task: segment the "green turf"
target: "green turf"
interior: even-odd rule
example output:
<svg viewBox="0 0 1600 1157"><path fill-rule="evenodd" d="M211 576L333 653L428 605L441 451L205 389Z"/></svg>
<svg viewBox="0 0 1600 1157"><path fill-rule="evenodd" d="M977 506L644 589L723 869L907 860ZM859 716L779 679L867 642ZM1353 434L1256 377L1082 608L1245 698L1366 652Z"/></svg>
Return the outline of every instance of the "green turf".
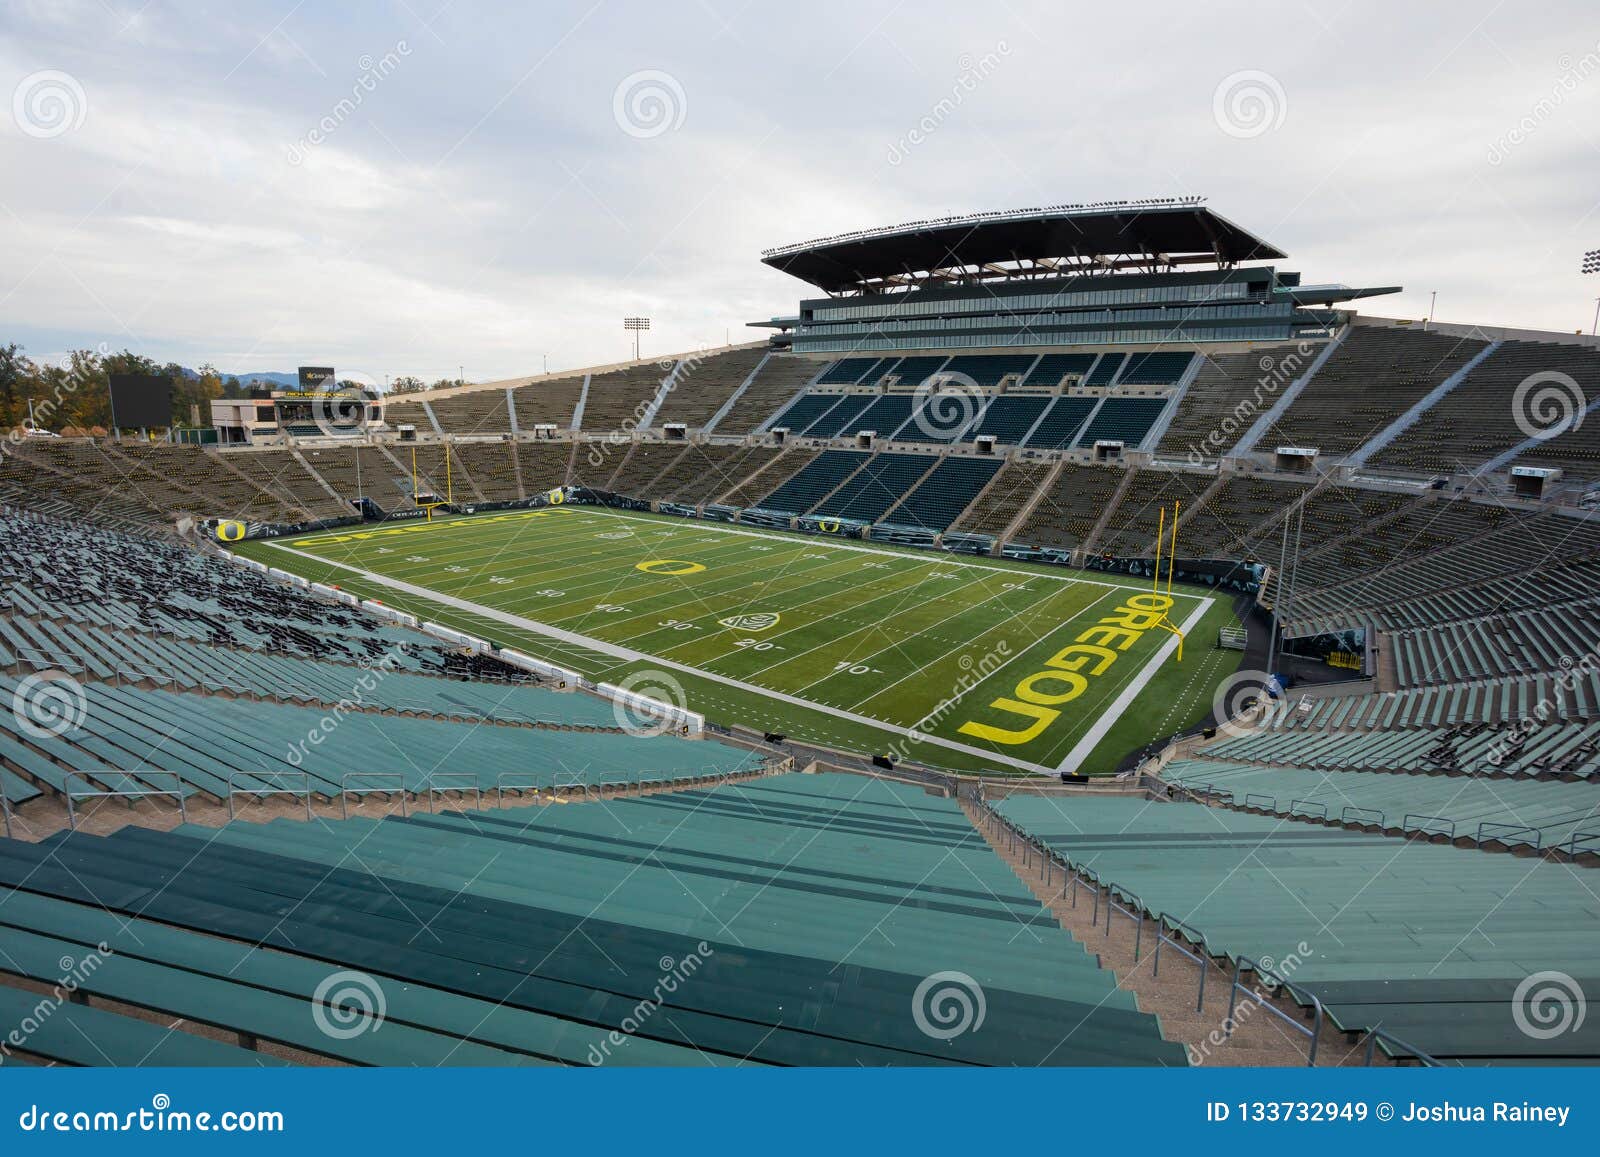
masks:
<svg viewBox="0 0 1600 1157"><path fill-rule="evenodd" d="M921 764L965 770L1110 770L1128 751L1198 719L1217 684L1236 668L1240 655L1215 649L1218 627L1236 622L1227 599L1197 588L1174 588L1170 621L1191 624L1183 662L1156 659L1172 636L1159 628L1140 629L1101 674L1089 676L1077 698L1040 709L1058 713L1024 742L1002 743L962 728L965 723L1016 732L1035 720L993 704L1029 696L1018 684L1133 596L1149 596L1147 584L1117 577L586 507L552 508L329 532L243 545L241 553L609 681L656 669L681 686L688 705L714 721L784 732L797 739L864 752L894 751ZM1042 678L1030 686L1035 699L1060 695L1069 684ZM1136 678L1149 681L1129 703L1115 701ZM438 603L430 594L466 601L468 608ZM1099 721L1110 728L1096 740L1086 739ZM407 593L386 584L387 578L419 588ZM540 632L551 627L574 637L561 640Z"/></svg>

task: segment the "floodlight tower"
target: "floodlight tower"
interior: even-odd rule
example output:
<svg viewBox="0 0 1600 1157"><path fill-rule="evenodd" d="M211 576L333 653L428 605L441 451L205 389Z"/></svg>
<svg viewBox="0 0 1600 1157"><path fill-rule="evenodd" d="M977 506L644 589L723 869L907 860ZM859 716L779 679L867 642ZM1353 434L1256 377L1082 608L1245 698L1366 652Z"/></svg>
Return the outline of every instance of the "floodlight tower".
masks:
<svg viewBox="0 0 1600 1157"><path fill-rule="evenodd" d="M623 323L625 331L630 331L634 333L635 355L635 361L639 360L640 355L639 344L639 334L650 329L651 325L651 319L647 317L625 317Z"/></svg>
<svg viewBox="0 0 1600 1157"><path fill-rule="evenodd" d="M1582 265L1582 273L1587 274L1600 273L1600 249L1587 251L1583 256ZM1597 307L1595 318L1591 331L1592 335L1600 334L1600 298L1596 298Z"/></svg>

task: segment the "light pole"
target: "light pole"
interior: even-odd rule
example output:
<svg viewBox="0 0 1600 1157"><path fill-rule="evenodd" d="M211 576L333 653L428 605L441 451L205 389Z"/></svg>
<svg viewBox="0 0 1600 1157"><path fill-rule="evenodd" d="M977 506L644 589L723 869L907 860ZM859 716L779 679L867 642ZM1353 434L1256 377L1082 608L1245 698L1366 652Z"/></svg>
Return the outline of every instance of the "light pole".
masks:
<svg viewBox="0 0 1600 1157"><path fill-rule="evenodd" d="M1433 323L1435 311L1437 295L1437 291L1432 291L1430 301L1430 309L1426 326L1425 328L1430 328Z"/></svg>
<svg viewBox="0 0 1600 1157"><path fill-rule="evenodd" d="M1584 274L1591 274L1600 273L1600 249L1585 252L1583 256L1581 269ZM1591 335L1600 334L1600 298L1596 298L1597 306L1595 321L1592 326Z"/></svg>
<svg viewBox="0 0 1600 1157"><path fill-rule="evenodd" d="M634 360L638 361L640 357L640 341L639 336L641 332L649 330L651 325L651 319L647 317L625 317L623 323L625 331L630 331L634 334L635 356Z"/></svg>

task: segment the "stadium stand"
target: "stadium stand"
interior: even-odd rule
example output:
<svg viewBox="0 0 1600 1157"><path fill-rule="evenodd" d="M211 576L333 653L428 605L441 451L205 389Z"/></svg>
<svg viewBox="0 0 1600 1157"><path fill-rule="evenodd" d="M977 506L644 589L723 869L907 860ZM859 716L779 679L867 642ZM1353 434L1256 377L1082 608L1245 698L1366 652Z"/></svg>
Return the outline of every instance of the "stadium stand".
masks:
<svg viewBox="0 0 1600 1157"><path fill-rule="evenodd" d="M897 430L906 425L918 398L910 394L878 395L870 405L846 419L831 436L852 436L863 431L876 431L879 437L886 440L894 438ZM814 437L822 427L832 427L834 416L830 415L809 432Z"/></svg>
<svg viewBox="0 0 1600 1157"><path fill-rule="evenodd" d="M760 498L780 487L812 465L819 455L817 451L804 449L787 449L775 456L769 456L755 473L741 480L719 495L713 500L735 507L756 506Z"/></svg>
<svg viewBox="0 0 1600 1157"><path fill-rule="evenodd" d="M694 506L710 501L776 458L779 451L768 447L752 447L698 444L692 444L652 485L653 497Z"/></svg>
<svg viewBox="0 0 1600 1157"><path fill-rule="evenodd" d="M1078 434L1097 405L1097 398L1077 396L1061 396L1053 399L1049 408L1023 444L1029 448L1044 449L1063 449L1074 445Z"/></svg>
<svg viewBox="0 0 1600 1157"><path fill-rule="evenodd" d="M511 432L510 417L505 389L497 387L486 387L463 391L450 395L430 397L429 404L440 427L446 434L457 435L488 434L502 434Z"/></svg>
<svg viewBox="0 0 1600 1157"><path fill-rule="evenodd" d="M1211 475L1172 470L1145 469L1134 472L1117 506L1110 516L1096 544L1100 550L1118 555L1148 557L1154 554L1157 530L1161 522L1160 508L1165 507L1169 512L1167 520L1168 545L1163 547L1163 554L1170 546L1170 508L1174 500L1184 503L1195 501L1214 480ZM1186 549L1186 542L1180 542L1180 553Z"/></svg>
<svg viewBox="0 0 1600 1157"><path fill-rule="evenodd" d="M1127 353L1109 352L1101 355L1083 381L1084 386L1103 387L1113 384L1119 372L1130 357Z"/></svg>
<svg viewBox="0 0 1600 1157"><path fill-rule="evenodd" d="M1080 447L1093 447L1098 440L1122 441L1129 450L1141 446L1145 438L1169 404L1169 399L1138 397L1128 398L1108 397L1077 438L1076 445Z"/></svg>
<svg viewBox="0 0 1600 1157"><path fill-rule="evenodd" d="M1096 354L1045 354L1040 357L1021 384L1025 388L1053 389L1061 385L1071 376L1080 379L1088 374L1096 359Z"/></svg>
<svg viewBox="0 0 1600 1157"><path fill-rule="evenodd" d="M973 384L986 389L998 387L1007 377L1024 378L1035 362L1037 357L1031 354L1003 354L999 355L962 355L951 358L942 368L940 373L970 379Z"/></svg>
<svg viewBox="0 0 1600 1157"><path fill-rule="evenodd" d="M862 381L867 377L870 370L890 363L896 359L881 359L874 357L863 357L859 358L846 358L834 363L822 372L817 379L818 385L851 385Z"/></svg>
<svg viewBox="0 0 1600 1157"><path fill-rule="evenodd" d="M452 445L456 460L473 480L486 501L516 501L526 496L518 484L513 445L507 441L457 441Z"/></svg>
<svg viewBox="0 0 1600 1157"><path fill-rule="evenodd" d="M786 428L796 435L802 435L820 419L837 407L844 406L852 407L852 413L858 411L870 402L871 395L851 395L807 393L797 398L773 419L771 424L772 428Z"/></svg>
<svg viewBox="0 0 1600 1157"><path fill-rule="evenodd" d="M919 480L933 468L938 460L927 456L885 453L876 455L833 492L811 508L819 516L842 518L871 523L876 521L892 506L917 485Z"/></svg>
<svg viewBox="0 0 1600 1157"><path fill-rule="evenodd" d="M847 428L852 431L860 428L856 421L865 411L871 408L882 395L877 394L855 393L829 399L825 397L819 398L815 408L816 417L802 432L797 423L791 427L796 432L812 438L833 438L844 434ZM789 424L787 420L779 420L778 425ZM901 400L909 403L909 396L903 396ZM832 405L826 404L828 400L834 401Z"/></svg>
<svg viewBox="0 0 1600 1157"><path fill-rule="evenodd" d="M1077 798L1069 801L1014 796L995 804L997 812L1077 866L1118 887L1131 906L1182 921L1198 933L1208 954L1228 960L1281 960L1286 945L1315 944L1313 953L1299 957L1291 979L1298 990L1318 996L1333 1027L1356 1032L1379 1027L1435 1059L1477 1064L1600 1059L1600 1024L1546 1040L1506 1030L1508 1001L1528 973L1528 960L1565 972L1586 988L1600 982L1594 962L1600 949L1590 886L1562 864L1521 862L1468 849L1411 843L1397 856L1395 840L1380 835L1334 830L1186 803L1151 804L1141 800ZM1537 906L1505 904L1512 892L1538 897Z"/></svg>
<svg viewBox="0 0 1600 1157"><path fill-rule="evenodd" d="M513 387L511 398L515 409L519 432L531 433L537 424L551 424L564 431L572 426L578 403L583 394L584 378L581 374L530 382Z"/></svg>
<svg viewBox="0 0 1600 1157"><path fill-rule="evenodd" d="M815 377L824 363L777 354L770 357L713 431L718 435L738 435L751 433Z"/></svg>
<svg viewBox="0 0 1600 1157"><path fill-rule="evenodd" d="M1600 782L1553 782L1529 779L1509 781L1456 776L1430 776L1342 770L1320 771L1289 767L1264 767L1198 759L1172 762L1162 772L1162 780L1182 787L1229 794L1232 805L1348 826L1372 825L1383 831L1437 833L1454 839L1493 842L1509 847L1559 848L1586 830L1600 831Z"/></svg>
<svg viewBox="0 0 1600 1157"><path fill-rule="evenodd" d="M965 443L975 442L979 435L991 435L999 446L1017 445L1039 420L1050 402L1047 398L1022 395L1000 395L993 398L976 421L966 429L959 440Z"/></svg>
<svg viewBox="0 0 1600 1157"><path fill-rule="evenodd" d="M1300 354L1295 346L1265 346L1247 352L1201 355L1203 359L1158 446L1164 456L1186 455L1192 461L1210 461L1224 456L1252 424L1254 417L1272 405L1276 394L1309 365L1312 357Z"/></svg>
<svg viewBox="0 0 1600 1157"><path fill-rule="evenodd" d="M96 974L90 992L126 1005L359 1064L629 1063L658 1065L1182 1064L1182 1049L1161 1039L1158 1023L1050 919L948 800L931 799L916 789L840 775L786 776L713 790L559 808L546 819L492 811L308 824L287 822L55 837L41 844L0 844L0 880L20 890L1 918L20 951L7 967L30 973L124 919L141 922L124 967ZM305 1005L333 966L361 970L391 993L382 1032L352 1034L353 1043L317 1041ZM987 1031L939 1041L902 1013L920 983L946 965L952 943L961 968L985 988ZM665 959L694 977L667 990L660 1016L638 1016L625 1049L606 1044L607 1036L657 990ZM831 997L801 1020L794 1019L821 984ZM432 933L425 949L414 942L419 918ZM261 947L239 963L239 943ZM716 893L720 915L701 898Z"/></svg>
<svg viewBox="0 0 1600 1157"><path fill-rule="evenodd" d="M1174 385L1180 381L1196 355L1188 351L1158 351L1131 355L1118 381L1118 386L1157 386Z"/></svg>
<svg viewBox="0 0 1600 1157"><path fill-rule="evenodd" d="M1052 469L1051 465L1018 461L1007 463L991 486L971 504L952 529L962 532L984 534L999 539L1017 517L1023 507L1044 484Z"/></svg>
<svg viewBox="0 0 1600 1157"><path fill-rule="evenodd" d="M582 429L598 433L632 430L641 426L654 400L674 367L673 363L665 360L661 362L646 362L591 376L582 414ZM519 425L522 419L519 404Z"/></svg>
<svg viewBox="0 0 1600 1157"><path fill-rule="evenodd" d="M1084 544L1116 494L1125 477L1123 470L1068 463L1049 491L1043 495L1034 509L1012 537L1015 541L1037 546L1075 548Z"/></svg>
<svg viewBox="0 0 1600 1157"><path fill-rule="evenodd" d="M864 465L873 455L852 451L828 450L823 452L762 499L757 505L763 509L800 514L806 513Z"/></svg>
<svg viewBox="0 0 1600 1157"><path fill-rule="evenodd" d="M767 354L763 343L757 346L736 347L686 359L673 381L673 385L651 422L652 427L658 428L669 423L682 423L691 429L703 427L741 386Z"/></svg>
<svg viewBox="0 0 1600 1157"><path fill-rule="evenodd" d="M1269 450L1279 446L1315 447L1328 455L1348 455L1391 424L1401 414L1470 361L1485 346L1486 342L1415 330L1356 325L1286 410L1260 438L1257 446Z"/></svg>
<svg viewBox="0 0 1600 1157"><path fill-rule="evenodd" d="M880 516L881 521L942 531L948 528L999 471L1000 463L992 458L950 457L939 461L932 471L891 510Z"/></svg>
<svg viewBox="0 0 1600 1157"><path fill-rule="evenodd" d="M647 496L654 493L652 482L686 453L687 446L680 443L640 443L614 449L613 457L597 469L591 469L581 458L576 471L579 481L631 496Z"/></svg>
<svg viewBox="0 0 1600 1157"><path fill-rule="evenodd" d="M518 469L526 492L531 494L567 484L573 447L562 443L533 443L522 441L514 444Z"/></svg>

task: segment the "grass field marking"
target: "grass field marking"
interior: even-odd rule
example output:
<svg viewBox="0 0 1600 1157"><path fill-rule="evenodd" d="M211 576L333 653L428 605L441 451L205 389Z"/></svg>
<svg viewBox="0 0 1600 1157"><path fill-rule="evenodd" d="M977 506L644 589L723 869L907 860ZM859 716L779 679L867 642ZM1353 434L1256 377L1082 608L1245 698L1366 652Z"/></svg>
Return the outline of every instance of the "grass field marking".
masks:
<svg viewBox="0 0 1600 1157"><path fill-rule="evenodd" d="M1105 587L1143 589L1144 583L1138 580L1123 583L1007 567L974 562L951 552L936 555L941 564L1014 576L1020 574L1058 582L1081 583ZM828 548L902 559L915 559L916 555L903 551L894 551L872 546L858 545L848 540L826 536L815 536L817 540L828 543ZM794 538L768 532L740 529L723 523L701 520L705 528L721 534L765 539L782 542L794 542ZM624 516L614 511L597 507L585 507L586 511L605 517L619 518ZM1204 596L1175 591L1175 597L1199 598Z"/></svg>
<svg viewBox="0 0 1600 1157"><path fill-rule="evenodd" d="M697 678L709 680L810 711L821 711L899 737L905 737L910 729L837 708L829 708L789 694L750 684L710 671L650 655L478 604L345 563L335 562L276 541L265 540L268 547L323 565L347 570L371 582L571 645L580 646L631 662L638 662L671 668ZM1002 754L990 752L937 736L920 734L920 741L953 750L985 761L1001 763L1038 774L1054 775L1051 768Z"/></svg>
<svg viewBox="0 0 1600 1157"><path fill-rule="evenodd" d="M850 705L849 709L854 710L915 675L942 663L953 655L983 640L992 630L972 637L954 647L941 652L929 662L914 665L908 674ZM952 614L934 622L925 630L917 633L922 637L931 637L934 630L967 613L975 611L996 599L1002 599L1015 592L1003 586L999 590L979 600L962 605ZM887 645L872 652L860 662L868 663L887 653L894 652L898 655L904 640L891 640ZM1009 617L1013 620L1020 620L1025 623L1043 612L1040 608L1017 612ZM1074 613L1074 617L1085 612L1113 592L1107 591ZM830 672L798 690L803 691L834 676L835 672ZM896 615L873 625L867 630L883 630ZM1046 602L1073 588L1058 588L1042 600ZM1022 650L1028 649L1037 642L1035 637Z"/></svg>
<svg viewBox="0 0 1600 1157"><path fill-rule="evenodd" d="M965 690L940 700L930 711L913 725L918 728L930 718L945 713L951 706L958 705L965 696L997 676L1011 663L1023 655L1052 632L1048 631L1031 639L981 680ZM918 667L906 675L851 705L849 709L854 710L922 671ZM983 641L981 636L940 655L931 663L922 666L929 667L942 663L958 651L963 651L973 643ZM1094 607L1112 595L1113 591L1106 591L1084 607L1074 617L1090 612Z"/></svg>
<svg viewBox="0 0 1600 1157"><path fill-rule="evenodd" d="M1177 648L1179 641L1178 636L1169 636L1143 668L1126 684L1107 709L1101 711L1095 721L1057 767L1057 772L1073 772L1080 766L1124 712L1143 691L1160 667ZM1180 627L1186 637L1209 610L1215 600L1206 598Z"/></svg>

